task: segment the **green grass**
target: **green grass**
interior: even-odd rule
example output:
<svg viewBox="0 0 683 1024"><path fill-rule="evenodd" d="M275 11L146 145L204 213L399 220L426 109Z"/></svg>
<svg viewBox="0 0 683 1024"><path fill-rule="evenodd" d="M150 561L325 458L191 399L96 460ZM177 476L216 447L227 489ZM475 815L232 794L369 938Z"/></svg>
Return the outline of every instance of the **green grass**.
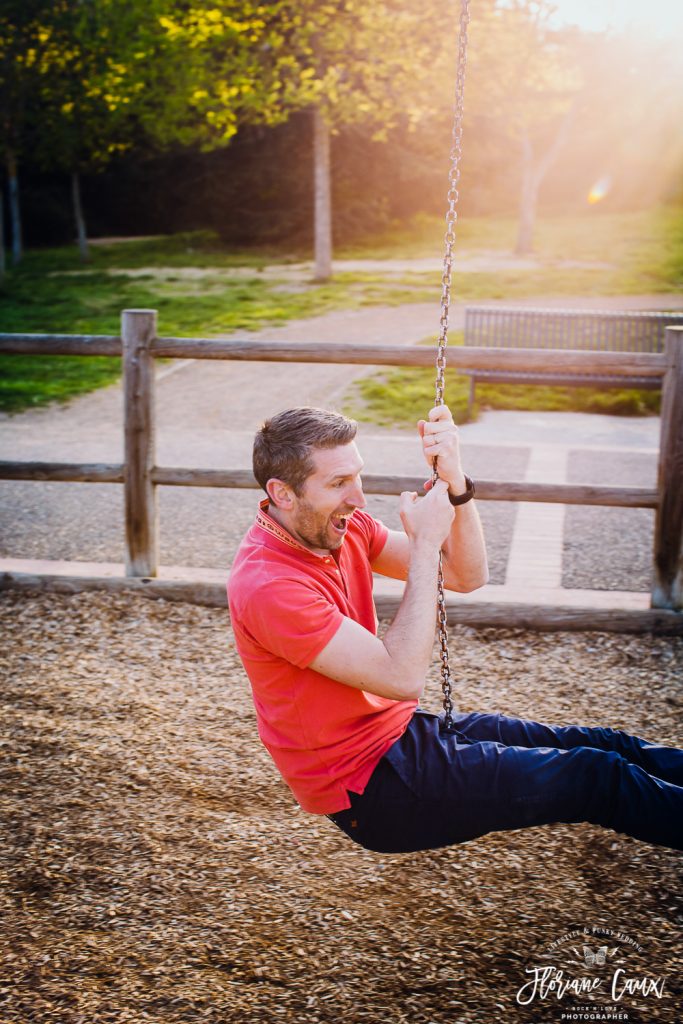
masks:
<svg viewBox="0 0 683 1024"><path fill-rule="evenodd" d="M536 254L543 268L532 273L506 271L498 274L458 273L456 248L454 291L459 301L473 302L539 295L607 295L679 292L683 289L683 210L676 207L613 215L591 210L583 217L549 218L539 222L536 234ZM656 414L659 410L660 393L649 391L509 385L477 385L474 417L483 409L522 409L544 411L577 411L624 415ZM434 400L434 370L400 369L378 372L355 383L346 411L358 418L386 425L404 424L422 418ZM517 226L514 220L482 218L460 223L458 230L458 245L465 250L511 251ZM448 370L446 396L457 423L467 420L469 378ZM411 243L410 236L397 234L392 247L390 238L373 240L362 255L375 258L408 257ZM412 252L415 258L433 254L443 230L442 221L422 219ZM606 263L604 268L569 266L565 263ZM412 275L411 282L415 287L425 275ZM450 344L462 344L462 336L452 335Z"/></svg>
<svg viewBox="0 0 683 1024"><path fill-rule="evenodd" d="M161 335L216 336L238 330L255 330L332 310L433 301L435 333L438 325L440 273L385 274L348 271L321 285L303 276L293 280L286 266L307 257L305 253L270 249L227 250L211 231L92 247L92 260L83 266L75 247L30 251L18 268L10 269L0 295L0 332L118 334L122 308L157 308ZM453 291L458 302L552 295L609 295L680 291L683 286L683 210L673 208L615 215L593 210L584 215L541 220L537 232L537 268L473 273L457 272L457 249ZM0 356L0 409L13 411L71 397L113 381L120 371L117 359ZM531 401L534 408L582 408L649 410L656 396L591 395L582 389L571 390L481 387L479 404L507 408ZM443 224L438 218L419 218L412 226L404 226L337 253L338 258L407 259L441 255ZM366 415L384 417L395 406L397 421L403 419L403 401L410 407L414 373L401 370L368 379L357 391ZM509 252L514 244L515 221L503 218L471 218L458 226L458 247L469 252ZM460 405L465 401L466 381L453 380L448 398ZM282 265L281 277L263 268ZM155 274L156 268L166 269L163 278ZM391 396L383 403L382 388ZM138 271L137 276L117 272Z"/></svg>
<svg viewBox="0 0 683 1024"><path fill-rule="evenodd" d="M184 268L214 266L218 268L251 267L257 272L266 265L275 262L285 263L305 258L305 254L266 247L237 250L226 249L214 231L196 231L139 240L123 241L104 245L96 244L90 246L90 258L84 266L75 245L29 251L24 267L30 265L30 273L46 273L73 270L82 270L85 266L97 270L125 268L130 269L159 266Z"/></svg>
<svg viewBox="0 0 683 1024"><path fill-rule="evenodd" d="M602 389L590 387L555 387L541 385L477 384L472 418L476 419L480 411L492 409L587 412L625 416L658 414L660 407L660 392L631 389ZM398 368L378 371L354 382L348 394L344 410L346 414L356 419L384 426L403 426L423 418L435 402L435 369ZM445 397L455 422L461 424L468 422L469 377L447 368L445 378ZM452 331L449 337L449 347L463 346L464 332ZM430 337L419 344L431 345L436 343Z"/></svg>
<svg viewBox="0 0 683 1024"><path fill-rule="evenodd" d="M55 356L49 357L15 356L0 356L0 409L6 412L17 412L53 401L63 401L74 396L83 394L114 382L120 376L121 362L120 358L102 357Z"/></svg>
<svg viewBox="0 0 683 1024"><path fill-rule="evenodd" d="M280 292L276 283L256 277L227 278L210 274L200 279L158 279L152 274L134 278L93 271L76 276L58 274L38 280L28 267L15 275L5 293L0 311L0 330L10 332L118 333L121 310L125 308L154 308L158 310L160 330L166 335L197 333L214 334L240 329L257 329L268 323L284 322L294 317L316 315L331 309L354 303L353 293L345 283L333 282L308 288L301 292Z"/></svg>
<svg viewBox="0 0 683 1024"><path fill-rule="evenodd" d="M254 276L229 279L211 274L200 279L156 279L153 274L132 278L104 273L101 268L73 276L51 270L53 254L29 254L22 266L11 275L0 304L0 332L12 333L119 334L120 313L123 308L157 308L161 333L168 336L214 336L238 330L254 330L294 318L315 316L332 309L358 306L363 299L362 288L356 289L354 282L335 281L328 284L305 286L301 292L280 291L277 282ZM0 409L11 412L64 400L113 382L120 375L120 360L91 357L0 356Z"/></svg>
<svg viewBox="0 0 683 1024"><path fill-rule="evenodd" d="M593 294L617 294L680 291L683 286L683 208L668 206L643 211L611 213L597 207L563 217L543 217L538 220L534 242L534 255L542 265L541 276L525 273L522 278L534 289L527 294L537 294L554 283L561 293L580 294L587 283ZM444 221L439 218L419 217L409 228L397 225L392 231L366 239L362 245L348 246L337 252L338 258L414 259L440 255L443 250ZM512 252L515 246L517 223L514 218L474 217L460 221L456 231L455 264L456 275L458 251ZM613 267L589 269L566 266L567 262L609 264ZM459 280L466 288L468 279L479 275L460 274ZM503 290L507 293L510 282L506 279Z"/></svg>
<svg viewBox="0 0 683 1024"><path fill-rule="evenodd" d="M478 385L473 413L475 419L482 409L511 409L545 411L573 411L620 415L653 415L659 411L660 392L629 390L602 391L594 388L575 388L517 385ZM425 417L427 412L434 405L435 375L434 370L398 368L362 379L355 383L345 408L346 415L385 426L404 426ZM445 398L456 423L465 423L468 419L467 410L470 379L453 371L446 371Z"/></svg>

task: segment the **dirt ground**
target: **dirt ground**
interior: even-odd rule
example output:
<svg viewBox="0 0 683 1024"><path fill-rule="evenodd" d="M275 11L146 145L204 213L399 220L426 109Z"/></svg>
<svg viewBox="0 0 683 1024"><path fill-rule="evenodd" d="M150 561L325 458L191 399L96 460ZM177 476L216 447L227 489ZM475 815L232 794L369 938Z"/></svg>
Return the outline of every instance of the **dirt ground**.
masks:
<svg viewBox="0 0 683 1024"><path fill-rule="evenodd" d="M0 616L6 643L2 660L2 802L7 833L3 844L1 1021L69 1024L284 1021L389 1024L476 1024L559 1021L587 997L545 995L526 1007L516 1000L531 964L546 963L567 972L559 939L573 930L596 929L636 940L625 962L626 976L662 980L662 995L624 994L612 1019L677 1024L681 1021L683 946L680 854L586 825L559 825L491 836L457 847L411 855L377 855L353 846L329 820L300 812L258 741L248 685L232 642L226 611L104 594L65 596L2 594ZM461 710L494 710L549 721L612 725L670 744L683 745L682 639L586 634L541 634L460 628L451 634ZM423 704L436 711L439 699L435 675Z"/></svg>

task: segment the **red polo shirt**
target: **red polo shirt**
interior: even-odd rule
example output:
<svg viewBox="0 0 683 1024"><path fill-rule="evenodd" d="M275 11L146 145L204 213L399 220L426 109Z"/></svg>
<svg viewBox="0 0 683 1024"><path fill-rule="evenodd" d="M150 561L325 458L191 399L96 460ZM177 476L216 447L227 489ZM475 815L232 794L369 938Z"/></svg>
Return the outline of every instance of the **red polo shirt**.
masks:
<svg viewBox="0 0 683 1024"><path fill-rule="evenodd" d="M262 500L255 523L242 541L232 568L227 592L237 648L251 683L260 737L303 810L326 815L350 807L347 790L361 794L379 760L406 728L418 701L395 701L343 684L308 667L337 631L346 615L376 635L377 619L372 594L372 563L387 542L388 528L361 510L353 514L340 549L326 556L316 555L298 542L267 514L268 500Z"/></svg>

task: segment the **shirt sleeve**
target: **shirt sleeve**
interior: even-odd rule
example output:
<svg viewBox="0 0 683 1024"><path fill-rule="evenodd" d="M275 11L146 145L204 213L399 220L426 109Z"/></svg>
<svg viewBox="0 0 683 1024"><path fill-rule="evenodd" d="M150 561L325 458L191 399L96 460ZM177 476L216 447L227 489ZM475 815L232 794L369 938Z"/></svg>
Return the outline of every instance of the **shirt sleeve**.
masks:
<svg viewBox="0 0 683 1024"><path fill-rule="evenodd" d="M307 668L337 632L344 618L340 609L312 585L300 580L279 579L270 581L252 593L245 609L245 624L255 641L267 651L302 669Z"/></svg>

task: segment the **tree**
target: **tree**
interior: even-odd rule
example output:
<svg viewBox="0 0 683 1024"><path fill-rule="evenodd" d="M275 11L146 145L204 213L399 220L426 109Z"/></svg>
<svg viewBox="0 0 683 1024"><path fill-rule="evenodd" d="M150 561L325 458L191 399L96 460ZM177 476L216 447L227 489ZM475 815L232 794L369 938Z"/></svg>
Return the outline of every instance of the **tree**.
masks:
<svg viewBox="0 0 683 1024"><path fill-rule="evenodd" d="M168 149L174 146L195 147L208 152L228 145L241 126L249 124L276 124L286 119L279 96L278 67L285 58L280 47L275 45L265 16L271 8L245 0L199 0L182 7L171 2L157 20L162 35L155 43L152 68L146 68L145 101L140 105L139 123L147 138L157 147Z"/></svg>
<svg viewBox="0 0 683 1024"><path fill-rule="evenodd" d="M277 5L272 24L282 32L282 41L288 60L282 64L279 98L284 110L310 109L312 125L314 177L315 278L323 281L331 276L332 244L330 137L343 126L364 125L371 130L375 139L386 138L391 128L401 122L413 127L433 109L435 93L438 105L444 102L444 68L452 70L456 39L452 4L428 0L419 6L409 0L379 0L371 5L358 0L285 0ZM437 30L443 24L449 26L447 34Z"/></svg>
<svg viewBox="0 0 683 1024"><path fill-rule="evenodd" d="M360 0L277 0L268 4L253 5L225 0L204 0L162 19L170 41L179 48L165 114L146 126L160 144L199 144L204 150L227 144L242 123L275 124L286 120L296 111L309 111L314 165L315 275L320 281L330 276L332 246L330 137L345 125L366 125L377 139L385 137L393 124L415 125L433 109L436 82L440 103L450 103L451 88L441 89L447 67L452 81L456 36L451 33L453 5L445 0L425 0L420 7L411 0L378 0L370 5ZM491 6L495 0L482 0L481 6ZM448 33L437 30L446 23Z"/></svg>
<svg viewBox="0 0 683 1024"><path fill-rule="evenodd" d="M586 174L590 181L581 184L585 201L591 183L607 174L615 181L639 181L641 189L648 189L654 199L662 177L653 166L653 152L669 152L669 174L674 163L680 168L680 125L682 101L680 56L672 44L626 35L582 32L574 28L556 29L552 20L553 7L544 0L533 3L517 0L488 11L473 26L468 94L469 138L475 123L479 134L513 157L503 166L507 181L519 179L519 214L516 249L521 255L531 251L539 195L553 167L562 158L565 194L571 195Z"/></svg>
<svg viewBox="0 0 683 1024"><path fill-rule="evenodd" d="M80 187L81 174L103 169L113 157L147 136L159 143L225 144L237 130L238 111L254 106L258 83L255 32L261 23L255 6L233 3L231 13L211 7L184 7L171 0L57 0L41 3L29 0L29 15L19 3L15 12L11 0L2 39L11 39L0 52L0 110L5 124L5 149L9 163L16 158L15 136L30 146L33 158L48 170L60 169L69 174L77 238L82 257L88 258L87 234ZM14 173L10 180L12 211L18 210ZM18 217L13 211L14 239L19 239ZM220 52L220 64L209 59ZM220 71L214 83L213 72Z"/></svg>
<svg viewBox="0 0 683 1024"><path fill-rule="evenodd" d="M24 148L26 119L34 95L36 59L41 50L42 42L39 26L41 14L50 6L43 0L5 0L0 7L0 145L7 175L13 263L17 264L22 259L23 247L19 192L18 165Z"/></svg>
<svg viewBox="0 0 683 1024"><path fill-rule="evenodd" d="M6 258L5 237L4 214L4 191L0 183L0 286L4 283L6 272Z"/></svg>
<svg viewBox="0 0 683 1024"><path fill-rule="evenodd" d="M574 50L578 30L559 30L552 27L549 20L554 8L545 0L514 0L506 5L489 9L475 25L471 44L472 62L470 110L506 150L516 150L521 182L516 250L520 255L530 252L533 246L533 234L539 191L546 176L567 141L576 113L582 81Z"/></svg>
<svg viewBox="0 0 683 1024"><path fill-rule="evenodd" d="M163 43L166 38L159 21L167 6L159 0L56 0L40 23L43 46L37 68L39 99L33 118L33 150L42 164L50 169L59 168L70 175L72 200L78 245L83 259L88 259L87 231L81 196L80 180L82 173L101 169L117 154L130 147L140 133L139 124L155 101L154 89L148 88L158 74L158 63L163 64Z"/></svg>

